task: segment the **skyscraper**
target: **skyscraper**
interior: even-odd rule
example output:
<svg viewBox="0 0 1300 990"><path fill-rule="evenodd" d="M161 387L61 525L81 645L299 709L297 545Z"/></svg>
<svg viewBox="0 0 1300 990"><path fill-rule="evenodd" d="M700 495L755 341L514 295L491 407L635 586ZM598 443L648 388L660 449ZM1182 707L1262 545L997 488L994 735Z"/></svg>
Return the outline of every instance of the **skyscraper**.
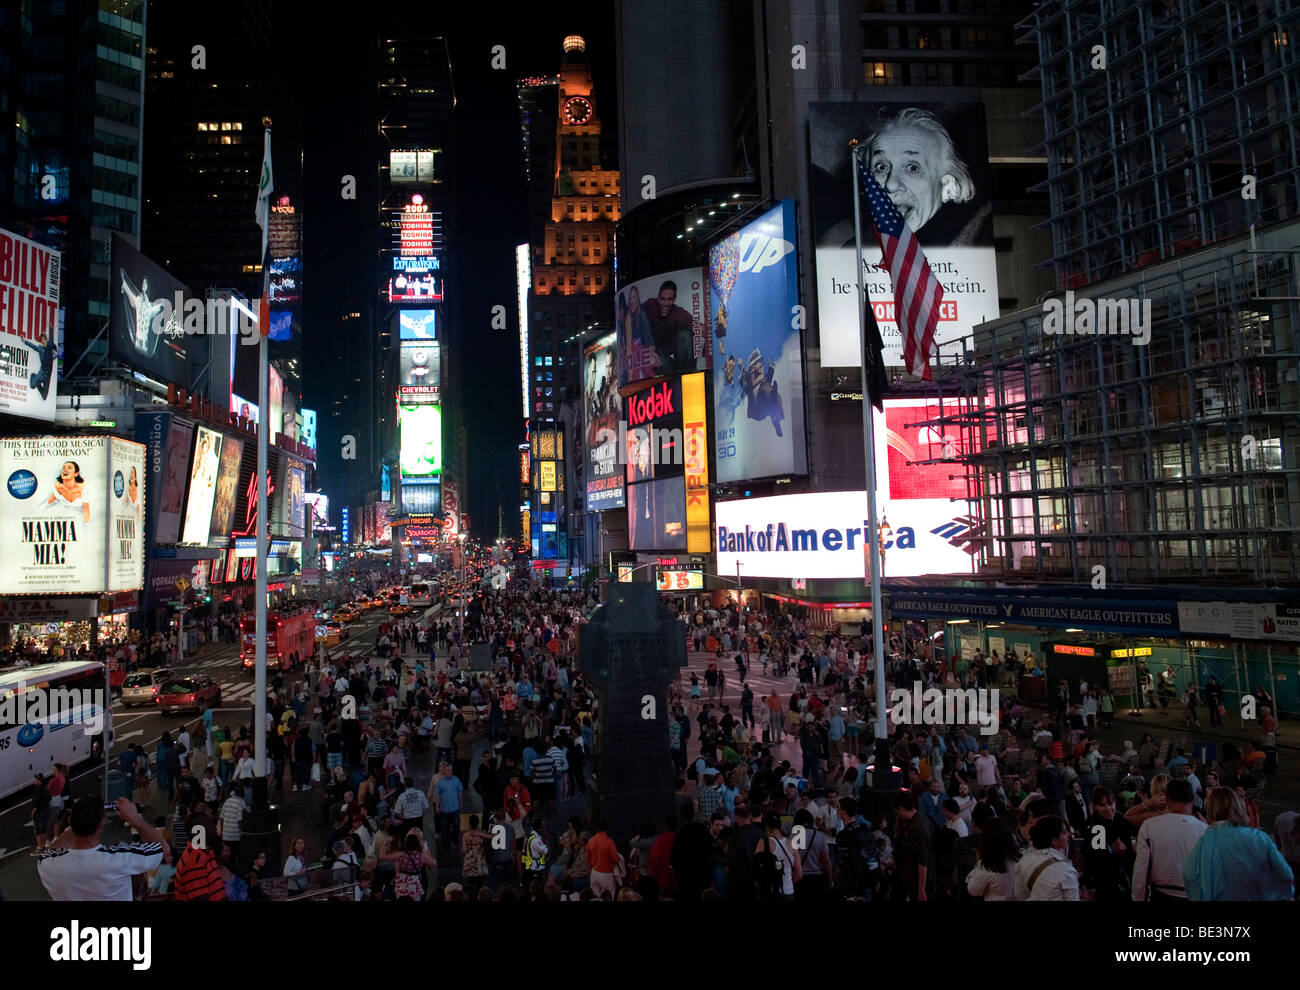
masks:
<svg viewBox="0 0 1300 990"><path fill-rule="evenodd" d="M576 494L557 491L565 451L574 456L576 434L567 436L559 413L561 403L576 396L581 384L581 339L600 325L608 327L611 317L616 224L620 216L618 171L605 168L601 153L601 121L584 39L576 34L565 37L557 82L524 80L520 88L531 203L549 197L549 216L540 230L531 231L531 282L527 300L529 419L533 436L532 518L534 557L569 557L565 505ZM553 148L553 155L547 168L539 151ZM554 119L553 138L543 130Z"/></svg>

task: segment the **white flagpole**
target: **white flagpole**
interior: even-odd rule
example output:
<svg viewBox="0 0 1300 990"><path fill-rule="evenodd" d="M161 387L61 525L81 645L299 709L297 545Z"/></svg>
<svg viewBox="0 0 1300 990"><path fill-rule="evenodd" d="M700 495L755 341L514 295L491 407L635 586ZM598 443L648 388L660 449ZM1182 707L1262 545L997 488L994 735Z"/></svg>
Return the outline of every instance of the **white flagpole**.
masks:
<svg viewBox="0 0 1300 990"><path fill-rule="evenodd" d="M883 644L883 618L877 506L874 431L874 414L869 387L867 362L868 346L866 331L865 308L869 303L863 266L863 259L858 158L861 147L855 141L852 148L850 173L854 192L855 237L859 301L858 310L860 329L863 423L869 534L864 534L870 549L864 555L865 564L869 569L871 588L871 608L877 713L875 732L878 743L887 738L885 679ZM889 779L889 766L877 768L877 779Z"/></svg>
<svg viewBox="0 0 1300 990"><path fill-rule="evenodd" d="M252 727L255 749L254 771L257 778L264 780L268 773L266 729L267 709L267 665L266 650L267 628L267 570L269 510L267 486L269 421L270 417L268 371L269 357L267 327L261 325L263 305L258 299L258 345L259 349L258 384L257 517L255 608L255 673L254 716L257 724ZM269 217L265 212L262 216L262 294L267 292L266 246L269 230ZM266 126L264 160L269 166L271 134ZM269 198L272 188L259 189L259 198L268 200L265 207L269 212ZM264 183L270 176L263 176Z"/></svg>

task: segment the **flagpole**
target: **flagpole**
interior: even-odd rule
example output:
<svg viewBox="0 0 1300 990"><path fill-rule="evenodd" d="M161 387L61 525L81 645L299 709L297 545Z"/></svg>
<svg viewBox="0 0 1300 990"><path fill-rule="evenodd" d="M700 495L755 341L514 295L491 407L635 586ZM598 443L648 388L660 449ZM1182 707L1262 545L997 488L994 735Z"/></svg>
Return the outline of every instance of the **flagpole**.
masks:
<svg viewBox="0 0 1300 990"><path fill-rule="evenodd" d="M255 671L254 716L256 724L252 729L255 746L255 777L264 781L268 773L266 728L267 706L267 661L266 652L267 630L267 536L269 521L267 482L268 458L268 436L270 414L268 372L269 358L265 303L267 287L266 255L268 218L263 225L262 280L262 298L258 300L258 401L257 466L257 539L256 546L257 562L255 592ZM265 135L265 155L269 160L271 134L268 120ZM259 190L260 198L268 198L271 192L270 188Z"/></svg>
<svg viewBox="0 0 1300 990"><path fill-rule="evenodd" d="M867 369L866 306L870 305L863 266L860 184L858 170L858 158L861 147L856 140L852 141L850 176L853 185L857 282L859 289L859 326L860 334L864 452L869 533L863 536L870 549L864 555L865 564L869 569L877 714L875 730L876 742L876 766L883 768L874 775L872 786L879 788L883 784L893 781L886 720L885 669L883 647L883 618L879 546L879 527L877 511L874 429L874 411Z"/></svg>

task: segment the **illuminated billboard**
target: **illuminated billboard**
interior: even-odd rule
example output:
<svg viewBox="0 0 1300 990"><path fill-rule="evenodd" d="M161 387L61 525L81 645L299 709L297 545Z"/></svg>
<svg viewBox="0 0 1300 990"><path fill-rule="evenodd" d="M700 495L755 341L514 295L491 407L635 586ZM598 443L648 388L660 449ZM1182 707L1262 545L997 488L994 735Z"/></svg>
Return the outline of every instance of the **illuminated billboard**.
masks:
<svg viewBox="0 0 1300 990"><path fill-rule="evenodd" d="M442 469L442 409L438 404L399 405L399 417L401 441L400 454L400 468L403 476L426 477L440 474Z"/></svg>
<svg viewBox="0 0 1300 990"><path fill-rule="evenodd" d="M431 183L435 181L435 164L437 151L425 149L423 150L395 150L389 152L389 182L394 183Z"/></svg>
<svg viewBox="0 0 1300 990"><path fill-rule="evenodd" d="M620 358L619 383L624 385L650 378L710 368L711 350L708 338L706 286L702 269L695 268L666 273L638 281L622 288L615 298L615 323Z"/></svg>
<svg viewBox="0 0 1300 990"><path fill-rule="evenodd" d="M303 419L302 440L311 450L317 450L317 414L315 410L304 408L301 411Z"/></svg>
<svg viewBox="0 0 1300 990"><path fill-rule="evenodd" d="M686 570L659 568L656 575L657 587L659 591L675 591L702 590L704 586L703 570Z"/></svg>
<svg viewBox="0 0 1300 990"><path fill-rule="evenodd" d="M93 594L140 589L143 585L145 474L145 445L103 435L92 437L75 436L0 438L0 473L7 481L0 495L0 595L62 594Z"/></svg>
<svg viewBox="0 0 1300 990"><path fill-rule="evenodd" d="M443 297L442 258L443 245L442 213L431 209L418 192L399 208L391 211L393 238L391 253L391 275L388 281L389 302L428 301L441 301Z"/></svg>
<svg viewBox="0 0 1300 990"><path fill-rule="evenodd" d="M179 543L202 546L207 545L221 464L221 454L224 437L218 432L203 426L198 426L191 470L182 535Z"/></svg>
<svg viewBox="0 0 1300 990"><path fill-rule="evenodd" d="M311 512L312 526L314 531L318 532L329 527L329 497L320 493L304 493L304 502Z"/></svg>
<svg viewBox="0 0 1300 990"><path fill-rule="evenodd" d="M399 382L398 389L400 400L405 403L426 402L438 402L440 398L440 344L430 341L409 341L401 344L399 350Z"/></svg>
<svg viewBox="0 0 1300 990"><path fill-rule="evenodd" d="M969 515L964 479L958 465L915 463L941 458L945 444L951 455L960 452L959 440L936 427L917 425L938 416L937 400L886 400L884 413L873 410L877 469L877 507L881 531L876 545L884 544L883 577L972 573L974 556L984 544L982 521ZM864 537L868 529L865 491L815 493L714 503L719 573L733 573L739 561L742 575L784 578L867 578Z"/></svg>
<svg viewBox="0 0 1300 990"><path fill-rule="evenodd" d="M61 253L9 232L0 229L0 414L23 416L52 422L55 418L58 374L58 324L61 277Z"/></svg>
<svg viewBox="0 0 1300 990"><path fill-rule="evenodd" d="M714 421L718 481L724 483L803 472L806 468L803 417L803 374L799 321L792 318L775 319L773 314L792 314L799 302L794 201L786 200L710 249L710 314L713 342Z"/></svg>
<svg viewBox="0 0 1300 990"><path fill-rule="evenodd" d="M399 342L424 341L433 341L438 339L437 328L437 309L403 309L398 311L399 337Z"/></svg>
<svg viewBox="0 0 1300 990"><path fill-rule="evenodd" d="M691 553L709 553L712 549L710 526L710 495L706 390L704 372L682 376L683 434L687 524L688 531L687 551Z"/></svg>
<svg viewBox="0 0 1300 990"><path fill-rule="evenodd" d="M815 235L821 366L859 368L861 361L859 301L853 207L853 182L848 141L854 137L867 142L870 171L901 211L945 292L934 340L936 346L970 335L976 325L999 317L985 110L982 103L938 104L874 100L870 102L814 103L809 109L810 191ZM884 347L885 365L902 366L902 342L895 315L892 279L881 261L880 250L865 203L862 232L864 274Z"/></svg>
<svg viewBox="0 0 1300 990"><path fill-rule="evenodd" d="M402 274L389 279L388 284L388 302L393 303L416 302L426 303L433 302L442 302L444 298L442 278L440 274L429 273L424 275L410 275Z"/></svg>
<svg viewBox="0 0 1300 990"><path fill-rule="evenodd" d="M620 460L618 427L620 406L615 358L616 334L610 332L587 346L584 353L584 402L586 507L588 511L622 508L625 504L624 481Z"/></svg>
<svg viewBox="0 0 1300 990"><path fill-rule="evenodd" d="M222 444L217 480L209 529L210 541L224 542L232 531L244 445L242 440L225 437Z"/></svg>

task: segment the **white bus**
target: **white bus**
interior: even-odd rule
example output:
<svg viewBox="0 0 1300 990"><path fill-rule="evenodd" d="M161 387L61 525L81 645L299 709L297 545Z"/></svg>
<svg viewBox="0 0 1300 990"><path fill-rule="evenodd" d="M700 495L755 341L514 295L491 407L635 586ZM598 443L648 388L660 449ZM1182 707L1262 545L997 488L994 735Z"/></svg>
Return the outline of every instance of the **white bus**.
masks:
<svg viewBox="0 0 1300 990"><path fill-rule="evenodd" d="M111 739L111 711L106 704L104 664L96 662L58 662L30 666L0 673L0 799L28 787L36 773L50 775L56 762L71 767L90 759L103 757L104 737Z"/></svg>

